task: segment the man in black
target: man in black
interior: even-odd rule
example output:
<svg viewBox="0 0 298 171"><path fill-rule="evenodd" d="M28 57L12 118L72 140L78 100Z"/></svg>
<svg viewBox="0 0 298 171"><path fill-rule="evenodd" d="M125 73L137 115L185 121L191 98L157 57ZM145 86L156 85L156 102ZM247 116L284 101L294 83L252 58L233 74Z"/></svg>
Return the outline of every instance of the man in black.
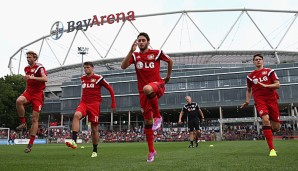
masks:
<svg viewBox="0 0 298 171"><path fill-rule="evenodd" d="M178 123L181 124L182 122L181 120L184 113L186 113L188 117L188 125L190 133L190 143L189 148L194 148L193 144L194 136L194 130L196 130L196 134L195 139L196 147L198 147L198 137L202 136L201 135L201 131L200 129L199 122L200 122L198 113L200 113L201 119L203 123L204 119L204 115L198 104L196 102L192 102L191 98L190 96L186 96L185 99L187 103L184 105L180 113L179 119Z"/></svg>

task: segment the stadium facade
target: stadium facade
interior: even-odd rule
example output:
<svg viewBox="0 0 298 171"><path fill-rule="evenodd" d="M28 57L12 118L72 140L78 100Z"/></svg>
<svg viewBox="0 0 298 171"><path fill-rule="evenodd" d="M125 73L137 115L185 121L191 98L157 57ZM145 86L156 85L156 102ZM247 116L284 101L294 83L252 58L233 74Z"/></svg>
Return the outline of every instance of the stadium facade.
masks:
<svg viewBox="0 0 298 171"><path fill-rule="evenodd" d="M249 123L259 130L260 120L257 116L252 100L247 109L239 109L245 98L246 86L246 75L253 70L252 60L253 54L260 53L264 55L265 67L273 68L279 76L281 87L278 91L280 96L279 103L281 114L281 120L294 130L298 128L297 119L298 91L294 91L298 86L298 59L297 42L295 38L298 25L296 20L298 11L258 9L242 9L226 9L188 10L142 15L135 15L135 22L123 22L120 28L102 27L98 29L89 29L88 34L83 30L78 30L73 34L63 34L63 39L47 39L53 35L44 36L22 47L10 57L8 66L12 74L17 73L28 63L21 62L26 49L39 49L35 45L40 42L39 62L46 65L48 76L45 104L40 117L40 121L47 122L60 121L62 126L71 127L72 117L81 97L80 78L83 72L82 68L81 57L74 48L84 46L93 47L85 57L83 61L93 61L95 65L95 72L104 76L107 81L111 83L115 91L117 106L117 113L110 113L110 98L105 89L102 90L103 100L101 105L100 130L124 130L144 125L140 110L135 73L133 66L125 70L120 69L120 64L130 45L127 45L127 37L135 37L140 32L152 27L152 20L154 27L149 34L152 38L151 45L157 46L155 40L161 43L160 49L165 50L172 57L174 64L172 78L166 86L166 93L159 101L161 112L164 118L164 127L170 127L177 126L179 113L185 102L184 97L189 94L194 101L200 105L207 119L205 126L213 130L217 130L222 133L222 128L229 124ZM162 64L161 75L165 74L166 69ZM61 30L60 35L69 30ZM20 53L20 61L15 57ZM68 56L71 56L71 60L67 60ZM165 17L163 20L157 17ZM117 27L117 23L112 25Z"/></svg>
<svg viewBox="0 0 298 171"><path fill-rule="evenodd" d="M290 121L294 129L297 125L296 121L298 117L297 113L298 97L298 79L298 53L288 52L279 52L278 57L281 64L277 64L277 59L276 52L264 51L260 52L248 51L232 51L230 52L194 52L169 54L172 58L174 62L173 74L170 81L166 86L166 90L165 94L159 101L161 112L164 118L164 126L177 124L180 111L185 102L184 97L189 94L194 101L198 103L202 109L207 119L206 127L216 130L221 132L223 124L230 123L251 123L259 127L260 119L257 117L252 100L249 107L245 109L239 109L240 105L244 102L246 90L246 76L255 68L252 64L252 56L256 53L263 53L266 67L274 68L281 82L281 87L278 91L280 97L279 104L282 121ZM101 106L100 129L109 130L121 130L129 129L143 125L139 104L137 85L134 68L131 67L125 70L120 70L120 64L123 58L118 59L94 61L96 72L104 76L114 89L117 103L117 113L112 113L109 107L111 102L109 94L105 89L102 89L103 100ZM52 85L47 85L48 92L46 94L47 99L42 114L53 114L61 117L61 123L65 126L70 126L73 114L79 102L81 93L80 77L81 65L74 65L69 68L58 68L49 71L49 80L53 79L64 78L60 85L52 81ZM162 66L161 71L161 75L165 75L167 67ZM68 80L64 80L66 75L72 75ZM207 60L209 64L202 64ZM234 63L229 63L226 61L234 61Z"/></svg>

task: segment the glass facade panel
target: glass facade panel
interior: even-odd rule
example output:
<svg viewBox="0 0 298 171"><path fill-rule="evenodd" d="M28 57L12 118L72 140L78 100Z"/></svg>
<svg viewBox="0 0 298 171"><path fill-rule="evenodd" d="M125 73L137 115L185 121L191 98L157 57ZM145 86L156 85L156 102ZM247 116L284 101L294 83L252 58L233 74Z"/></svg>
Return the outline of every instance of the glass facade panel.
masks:
<svg viewBox="0 0 298 171"><path fill-rule="evenodd" d="M213 106L237 105L245 99L246 87L246 76L254 69L251 67L246 67L217 69L204 67L204 70L195 65L189 65L187 70L182 68L173 72L173 76L174 76L166 86L166 93L159 100L159 102L161 109L180 109L185 102L185 96L190 95L193 100L204 106ZM117 105L117 111L140 111L139 96L138 97L137 83L132 73L126 75L114 72L117 74L113 76L113 71L105 79L110 82L115 92ZM296 99L298 99L298 84L298 68L286 68L287 65L282 65L283 68L275 68L279 66L277 65L267 67L274 68L279 78L282 85L278 91L282 102L292 102ZM60 104L61 111L74 111L79 103L81 89L78 81L63 82L61 105ZM109 112L111 102L109 93L105 88L101 88L103 99L101 106L101 112ZM51 104L46 102L44 107L45 111L52 111L57 109L58 104ZM123 80L119 82L115 80Z"/></svg>

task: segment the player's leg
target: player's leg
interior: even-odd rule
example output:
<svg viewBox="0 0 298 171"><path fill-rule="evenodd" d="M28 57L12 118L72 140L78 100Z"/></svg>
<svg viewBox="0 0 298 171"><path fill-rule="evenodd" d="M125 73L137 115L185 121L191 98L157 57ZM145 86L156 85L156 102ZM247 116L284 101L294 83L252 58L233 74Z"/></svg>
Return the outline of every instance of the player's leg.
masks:
<svg viewBox="0 0 298 171"><path fill-rule="evenodd" d="M76 149L77 147L77 143L76 145L77 139L77 138L80 126L79 128L80 119L84 116L83 115L80 109L82 109L83 104L82 106L81 103L74 114L72 124L72 140L69 142L64 143L69 147L73 149Z"/></svg>
<svg viewBox="0 0 298 171"><path fill-rule="evenodd" d="M93 149L91 157L97 157L97 151L99 139L98 129L98 125L100 113L100 104L98 103L93 103L89 105L88 106L88 116L90 123L91 121L92 141L93 145Z"/></svg>
<svg viewBox="0 0 298 171"><path fill-rule="evenodd" d="M272 131L274 132L278 132L280 129L280 119L279 121L280 114L278 105L277 100L270 100L272 101L268 102L268 106L269 112L270 122L272 127Z"/></svg>
<svg viewBox="0 0 298 171"><path fill-rule="evenodd" d="M266 114L262 115L262 116L263 132L267 142L270 152L273 150L274 152L275 150L274 151L273 139L272 128L270 123L269 116L268 114Z"/></svg>
<svg viewBox="0 0 298 171"><path fill-rule="evenodd" d="M76 111L73 118L72 125L72 141L73 139L76 143L77 139L77 135L79 131L80 127L80 121L83 117L83 115L81 111Z"/></svg>
<svg viewBox="0 0 298 171"><path fill-rule="evenodd" d="M98 130L98 123L91 123L92 136L93 150L91 157L97 157L97 148L99 139Z"/></svg>
<svg viewBox="0 0 298 171"><path fill-rule="evenodd" d="M280 123L279 122L271 121L272 130L273 132L277 132L280 131Z"/></svg>
<svg viewBox="0 0 298 171"><path fill-rule="evenodd" d="M15 129L18 131L23 130L21 129L26 129L27 127L25 115L25 107L24 107L25 105L28 101L26 97L22 95L18 97L16 101L16 107L18 115L20 120L20 125Z"/></svg>
<svg viewBox="0 0 298 171"><path fill-rule="evenodd" d="M32 117L32 122L30 130L30 138L29 143L26 149L25 150L26 153L28 153L30 152L33 145L34 141L35 140L38 128L39 115L43 105L44 99L44 97L43 92L39 92L41 93L38 93L31 95L32 101L32 110L33 108Z"/></svg>
<svg viewBox="0 0 298 171"><path fill-rule="evenodd" d="M38 127L39 114L40 112L33 110L32 115L32 122L30 130L30 135L29 133L30 137L29 144L28 143L26 150L25 148L25 153L29 153L31 151L34 141L35 140Z"/></svg>
<svg viewBox="0 0 298 171"><path fill-rule="evenodd" d="M195 135L194 139L196 144L196 147L198 147L198 139L201 135L199 134L201 134L199 122L200 121L196 120L194 122L195 133L194 137Z"/></svg>
<svg viewBox="0 0 298 171"><path fill-rule="evenodd" d="M149 152L147 160L147 162L153 162L156 154L156 152L154 148L154 131L152 129L153 122L153 118L152 117L150 118L144 118L145 126L145 131L146 139L148 146ZM151 116L153 115L151 109L149 112Z"/></svg>
<svg viewBox="0 0 298 171"><path fill-rule="evenodd" d="M267 143L270 151L272 150L274 151L273 139L272 128L270 121L268 106L268 103L264 101L256 101L255 104L256 104L256 108L258 112L258 113L262 119L262 123L263 133Z"/></svg>
<svg viewBox="0 0 298 171"><path fill-rule="evenodd" d="M194 135L194 131L195 127L193 121L189 121L188 123L189 131L189 135L190 145L187 147L191 148L195 147L193 145Z"/></svg>
<svg viewBox="0 0 298 171"><path fill-rule="evenodd" d="M147 85L143 87L144 94L145 94L149 103L153 110L153 115L154 121L153 126L153 130L158 130L156 129L160 128L162 121L162 116L161 118L158 102L158 98L162 96L164 92L164 83L159 83L153 82L155 83L150 83Z"/></svg>
<svg viewBox="0 0 298 171"><path fill-rule="evenodd" d="M195 140L196 146L197 148L199 144L198 145L198 140L201 136L201 130L199 128L196 132L196 136Z"/></svg>
<svg viewBox="0 0 298 171"><path fill-rule="evenodd" d="M151 109L150 105L146 96L146 94L142 93L141 92L139 96L140 98L140 104L142 113L144 120L144 126L145 124L144 131L146 136L146 140L148 147L149 152L147 160L147 162L153 162L156 154L156 152L154 148L154 131L152 130L153 122L153 113Z"/></svg>
<svg viewBox="0 0 298 171"><path fill-rule="evenodd" d="M268 105L269 113L270 124L271 126L272 132L276 132L280 130L280 122L279 118L280 114L278 105L277 100L272 100L266 105ZM269 156L277 156L275 149L274 148L270 150Z"/></svg>
<svg viewBox="0 0 298 171"><path fill-rule="evenodd" d="M190 143L189 148L193 148L194 146L193 147L194 134L193 130L189 132Z"/></svg>
<svg viewBox="0 0 298 171"><path fill-rule="evenodd" d="M158 118L162 117L160 115L158 103L158 98L156 93L153 88L154 84L148 84L143 87L143 90L145 94L147 97L148 101L150 104L153 110L153 116L154 118Z"/></svg>

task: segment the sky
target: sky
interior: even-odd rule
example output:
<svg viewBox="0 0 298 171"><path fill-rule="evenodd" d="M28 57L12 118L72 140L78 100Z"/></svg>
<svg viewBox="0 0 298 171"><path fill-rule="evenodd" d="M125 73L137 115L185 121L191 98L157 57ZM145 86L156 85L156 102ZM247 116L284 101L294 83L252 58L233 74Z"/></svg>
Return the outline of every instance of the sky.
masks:
<svg viewBox="0 0 298 171"><path fill-rule="evenodd" d="M192 10L220 9L243 8L285 10L291 10L298 11L298 0L179 0L127 0L123 1L115 0L87 0L83 1L75 0L53 0L49 1L31 0L10 0L3 3L0 13L0 19L1 23L0 32L0 47L1 49L0 78L10 73L8 66L9 61L13 54L17 52L20 48L44 36L49 35L52 25L57 21L61 21L66 28L68 21L80 21L91 18L95 15L99 16L119 13L122 12L134 11L135 15L143 15L175 11ZM123 28L123 33L119 35L119 42L116 41L110 52L110 55L105 57L107 51L117 32L121 26L121 22L109 25L103 25L98 28L90 28L86 33L96 47L98 45L99 53L95 50L82 33L78 35L71 51L66 60L66 53L74 34L75 33L64 33L62 37L57 41L50 38L43 44L44 49L40 55L40 61L47 68L52 68L59 67L65 60L65 64L79 63L81 59L74 48L81 46L89 46L89 53L84 60L94 60L98 59L98 53L106 58L125 56L136 36L136 32L130 24ZM212 47L201 37L202 41L205 41L204 45L194 38L192 32L198 31L185 16L184 16L170 38L163 47L162 44L180 15L176 14L167 16L163 18L157 17L144 18L136 19L133 23L142 31L148 32L151 37L151 46L154 48L162 48L168 51L176 52L194 50L208 50ZM218 47L223 37L218 38L218 34L223 36L230 27L223 24L227 21L220 17L232 18L226 22L232 24L239 14L239 12L231 16L228 14L203 14L200 19L200 27L208 36L213 45ZM277 21L280 17L288 25L292 15L271 15L264 14L264 21L271 21L272 24L266 24L261 27L265 30L268 29L268 38L272 35L271 39L275 46L283 34L279 33L286 30L280 25L284 23ZM255 43L248 46L248 49L259 45L268 48L265 41L256 37L257 33L248 28L242 28L243 35L245 42L253 41ZM234 30L222 49L231 49L245 43L237 43L238 36L234 36L240 32L240 27L246 27L244 18L241 25L236 24ZM13 72L23 74L23 68L26 64L26 56L19 53L13 58ZM291 51L298 51L297 34L293 34L297 28L290 30L294 36L290 36L286 41L288 44L283 45L285 49L292 47ZM41 41L28 47L24 50L32 50L39 52ZM263 16L255 16L259 14L252 14L252 17L260 19L259 23L264 23L261 20ZM21 68L19 72L18 65L21 57ZM192 18L197 19L198 15L192 14ZM297 26L298 21L294 22ZM254 27L250 24L250 28Z"/></svg>

